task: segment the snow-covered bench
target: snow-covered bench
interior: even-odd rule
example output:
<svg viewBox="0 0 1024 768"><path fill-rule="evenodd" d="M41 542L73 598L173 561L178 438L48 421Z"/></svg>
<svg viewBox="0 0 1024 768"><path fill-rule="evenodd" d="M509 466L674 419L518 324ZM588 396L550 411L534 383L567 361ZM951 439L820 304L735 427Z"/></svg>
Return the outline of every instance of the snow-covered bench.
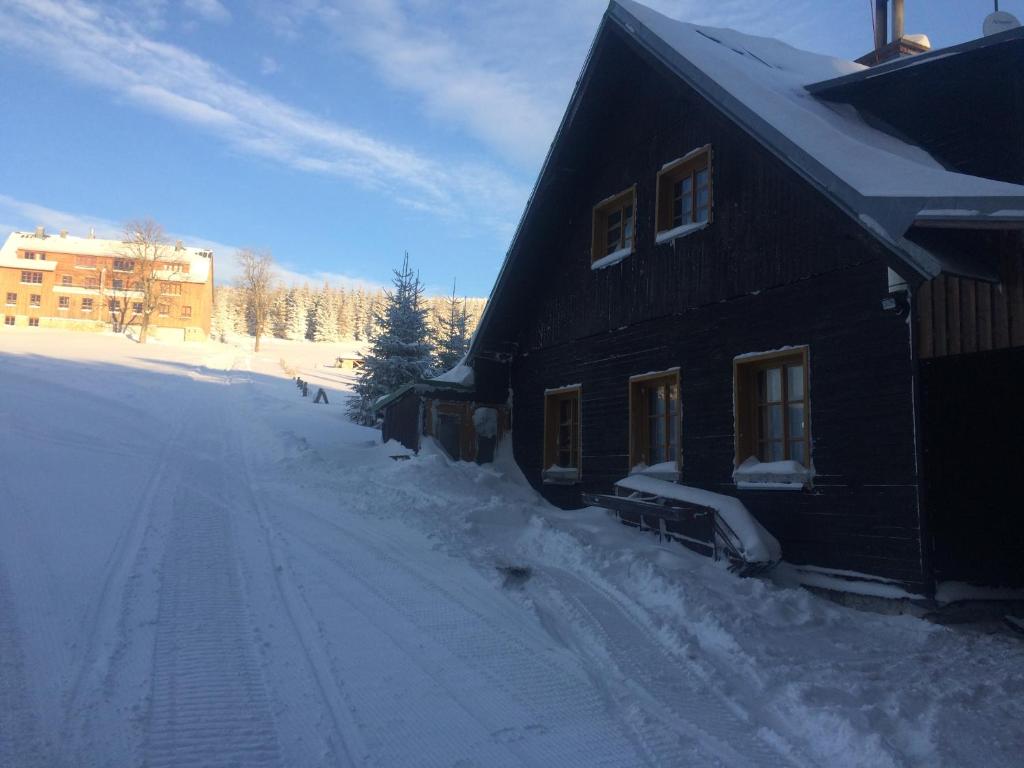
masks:
<svg viewBox="0 0 1024 768"><path fill-rule="evenodd" d="M742 503L736 498L642 475L631 475L615 483L617 495L583 494L584 503L605 508L616 513L625 523L653 530L668 539L678 541L692 550L715 559L728 559L730 569L742 575L750 575L768 570L781 559L781 548L777 540L759 524Z"/></svg>

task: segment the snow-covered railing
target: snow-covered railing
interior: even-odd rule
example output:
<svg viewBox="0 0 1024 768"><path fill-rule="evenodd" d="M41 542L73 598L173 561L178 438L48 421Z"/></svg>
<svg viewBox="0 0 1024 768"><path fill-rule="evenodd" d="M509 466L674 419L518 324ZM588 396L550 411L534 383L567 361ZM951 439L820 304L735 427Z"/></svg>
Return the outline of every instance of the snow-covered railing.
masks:
<svg viewBox="0 0 1024 768"><path fill-rule="evenodd" d="M777 540L759 524L742 503L736 498L641 475L632 475L615 483L619 495L582 494L585 503L615 511L625 522L656 530L662 535L678 541L696 552L718 559L724 557L729 561L730 569L742 575L749 575L769 569L781 560L781 548Z"/></svg>

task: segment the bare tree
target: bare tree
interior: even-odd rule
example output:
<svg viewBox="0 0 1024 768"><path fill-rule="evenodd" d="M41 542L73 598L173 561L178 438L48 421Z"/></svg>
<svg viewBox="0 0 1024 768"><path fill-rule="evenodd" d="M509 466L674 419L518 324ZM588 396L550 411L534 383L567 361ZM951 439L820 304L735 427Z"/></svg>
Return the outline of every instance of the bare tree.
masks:
<svg viewBox="0 0 1024 768"><path fill-rule="evenodd" d="M129 325L139 322L139 343L146 343L151 316L162 307L167 311L181 289L173 284L178 281L183 270L184 259L168 243L162 226L151 219L129 221L124 228L123 242L114 260L110 286L109 312L116 332L123 332Z"/></svg>
<svg viewBox="0 0 1024 768"><path fill-rule="evenodd" d="M236 255L241 271L239 282L245 297L245 302L255 339L254 351L258 352L260 348L260 338L267 330L274 297L274 270L273 258L269 250L242 249Z"/></svg>

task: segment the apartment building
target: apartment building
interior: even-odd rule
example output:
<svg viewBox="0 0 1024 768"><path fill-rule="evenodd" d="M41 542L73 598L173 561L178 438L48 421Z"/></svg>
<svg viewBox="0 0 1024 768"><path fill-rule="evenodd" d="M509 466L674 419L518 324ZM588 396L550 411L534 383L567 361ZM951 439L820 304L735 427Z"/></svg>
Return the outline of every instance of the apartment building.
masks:
<svg viewBox="0 0 1024 768"><path fill-rule="evenodd" d="M33 232L11 232L0 251L0 298L5 327L49 327L82 330L100 330L139 327L142 318L144 293L140 279L143 273L159 280L159 303L156 311L151 314L148 335L169 340L203 340L209 337L213 298L213 255L211 250L185 246L179 241L150 252L154 264L140 265L137 249L120 240L70 236L65 229L53 236L40 226Z"/></svg>

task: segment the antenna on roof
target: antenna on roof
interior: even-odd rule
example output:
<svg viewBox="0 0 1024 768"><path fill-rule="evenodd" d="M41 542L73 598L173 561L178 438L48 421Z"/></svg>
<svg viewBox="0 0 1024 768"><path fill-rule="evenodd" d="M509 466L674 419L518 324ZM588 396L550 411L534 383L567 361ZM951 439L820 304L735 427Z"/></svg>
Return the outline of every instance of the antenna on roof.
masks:
<svg viewBox="0 0 1024 768"><path fill-rule="evenodd" d="M1014 15L1007 12L1000 11L998 5L998 0L996 0L995 5L996 10L985 18L983 25L983 35L987 37L1008 30L1022 26L1020 22Z"/></svg>

